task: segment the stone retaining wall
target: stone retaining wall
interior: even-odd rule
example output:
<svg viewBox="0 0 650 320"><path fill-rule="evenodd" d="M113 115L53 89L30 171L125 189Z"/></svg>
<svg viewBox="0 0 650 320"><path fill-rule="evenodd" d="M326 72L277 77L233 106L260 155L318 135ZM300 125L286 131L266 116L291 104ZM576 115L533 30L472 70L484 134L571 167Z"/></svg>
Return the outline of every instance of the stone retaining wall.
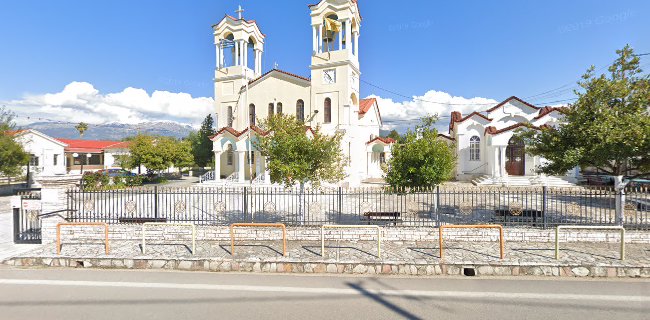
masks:
<svg viewBox="0 0 650 320"><path fill-rule="evenodd" d="M430 227L382 227L382 240L389 241L438 241L438 229ZM620 243L620 233L616 230L562 230L560 234L560 242L595 242ZM555 242L555 230L514 227L504 229L505 242ZM495 229L446 229L444 233L444 239L448 241L499 241L499 232ZM371 241L376 239L376 230L371 228L365 229L340 229L326 230L327 238L335 239ZM236 239L245 240L279 240L282 236L280 229L258 228L235 228ZM114 240L140 240L142 236L142 225L132 224L111 224L109 228L109 239ZM196 226L196 241L226 241L230 239L230 229L226 226ZM184 239L191 239L191 229L186 227L178 227L174 226L169 228L153 227L147 229L147 238ZM73 237L80 240L89 239L103 239L103 229L99 227L63 227L62 232L63 237ZM321 228L317 227L289 227L287 231L287 240L320 241ZM42 229L43 235L43 243L52 243L56 241L56 224L65 221L62 216L55 215L43 219ZM638 231L626 231L626 243L650 244L650 232Z"/></svg>
<svg viewBox="0 0 650 320"><path fill-rule="evenodd" d="M460 276L464 275L487 276L536 276L559 277L573 277L650 278L650 268L644 267L619 267L576 265L529 265L445 264L390 263L351 263L329 262L270 262L260 261L203 259L187 260L109 259L39 258L18 258L6 261L7 265L26 267L37 267L41 266L56 267L117 269L159 269L193 271L224 272L286 273L323 274L394 275L419 276L434 276L439 275Z"/></svg>

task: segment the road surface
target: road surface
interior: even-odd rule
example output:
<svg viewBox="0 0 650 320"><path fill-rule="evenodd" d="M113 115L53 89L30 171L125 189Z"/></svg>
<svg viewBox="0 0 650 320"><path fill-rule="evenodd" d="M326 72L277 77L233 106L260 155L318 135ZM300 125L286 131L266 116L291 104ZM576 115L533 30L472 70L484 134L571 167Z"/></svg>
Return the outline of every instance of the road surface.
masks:
<svg viewBox="0 0 650 320"><path fill-rule="evenodd" d="M34 270L11 269L0 267L0 318L4 320L13 319L269 319L542 319L627 319L648 319L650 315L650 282L643 280L548 280L524 278L497 279L459 278L422 278L310 276L298 276L137 271L68 270L56 269Z"/></svg>

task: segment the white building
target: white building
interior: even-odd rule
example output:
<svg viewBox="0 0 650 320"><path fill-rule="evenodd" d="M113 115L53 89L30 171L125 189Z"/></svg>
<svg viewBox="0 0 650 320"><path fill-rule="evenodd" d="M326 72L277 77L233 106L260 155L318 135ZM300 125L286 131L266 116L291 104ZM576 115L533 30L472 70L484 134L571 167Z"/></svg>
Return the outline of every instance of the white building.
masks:
<svg viewBox="0 0 650 320"><path fill-rule="evenodd" d="M14 132L16 142L22 145L24 151L31 155L29 166L30 174L35 176L39 175L43 176L62 175L66 174L65 153L66 144L61 141L44 134L38 131L29 129L30 130L21 130ZM27 172L27 165L23 171Z"/></svg>
<svg viewBox="0 0 650 320"><path fill-rule="evenodd" d="M546 107L540 108L513 96L484 112L475 112L465 116L458 112L452 112L449 128L449 135L443 137L454 142L458 158L456 170L456 179L463 181L472 181L476 184L483 185L568 185L576 182L578 170L568 173L563 177L549 177L537 174L536 169L545 159L527 154L521 140L513 137L516 130L528 124L538 128L545 126L555 126L562 117L561 108Z"/></svg>
<svg viewBox="0 0 650 320"><path fill-rule="evenodd" d="M356 0L322 0L318 4L310 5L313 41L311 65L311 79L276 69L262 73L262 61L266 38L255 21L242 19L241 15L237 18L227 15L213 27L216 48L215 97L219 131L213 139L215 156L215 183L222 183L226 181L242 183L251 179L258 183L269 183L266 161L254 147L252 142L263 132L255 126L257 121L275 113L291 114L304 121L307 128L320 127L325 134L344 132L341 150L349 162L345 169L347 177L340 185L354 186L383 176L380 166L390 155L392 139L377 139L382 122L376 99L359 100L359 78L361 73L359 57L359 40L362 21Z"/></svg>

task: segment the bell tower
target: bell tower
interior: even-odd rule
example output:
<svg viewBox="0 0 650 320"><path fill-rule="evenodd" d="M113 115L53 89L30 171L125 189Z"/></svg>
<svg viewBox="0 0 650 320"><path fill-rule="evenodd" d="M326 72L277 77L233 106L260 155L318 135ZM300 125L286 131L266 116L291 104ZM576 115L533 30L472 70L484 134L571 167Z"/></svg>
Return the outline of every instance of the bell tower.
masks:
<svg viewBox="0 0 650 320"><path fill-rule="evenodd" d="M247 126L247 109L245 105L242 88L250 81L262 75L262 60L265 36L261 31L254 20L247 20L243 18L243 10L240 6L236 12L238 17L227 15L217 24L213 26L214 43L216 47L215 92L215 101L218 118L217 123L217 128L230 127L241 130Z"/></svg>
<svg viewBox="0 0 650 320"><path fill-rule="evenodd" d="M359 85L360 70L359 61L359 42L361 19L358 6L358 0L322 0L317 4L310 6L313 41L311 69L312 94L312 105L314 109L319 111L312 125L321 124L324 131L339 129L343 126L354 124L358 117Z"/></svg>

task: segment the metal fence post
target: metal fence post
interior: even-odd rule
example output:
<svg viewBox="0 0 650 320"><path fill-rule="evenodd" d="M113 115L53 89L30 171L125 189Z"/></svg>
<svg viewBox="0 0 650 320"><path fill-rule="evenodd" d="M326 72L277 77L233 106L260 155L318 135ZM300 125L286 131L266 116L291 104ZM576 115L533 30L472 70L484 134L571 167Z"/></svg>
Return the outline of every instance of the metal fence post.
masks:
<svg viewBox="0 0 650 320"><path fill-rule="evenodd" d="M440 214L439 210L440 202L440 186L436 186L436 190L435 199L434 203L435 203L434 209L436 217L436 223L437 227L440 227L441 223L440 222Z"/></svg>
<svg viewBox="0 0 650 320"><path fill-rule="evenodd" d="M547 207L547 194L548 188L547 186L543 186L542 191L542 210L543 224L543 228L546 229L547 227L547 213L546 215Z"/></svg>
<svg viewBox="0 0 650 320"><path fill-rule="evenodd" d="M19 238L20 230L20 208L13 208L13 215L14 235L14 242L16 242L20 240Z"/></svg>
<svg viewBox="0 0 650 320"><path fill-rule="evenodd" d="M243 221L247 221L248 217L248 189L249 188L245 187L243 189L243 211L244 217Z"/></svg>
<svg viewBox="0 0 650 320"><path fill-rule="evenodd" d="M337 222L341 221L342 207L343 197L342 193L342 189L340 186L338 189L338 217Z"/></svg>
<svg viewBox="0 0 650 320"><path fill-rule="evenodd" d="M154 186L154 210L155 218L158 219L159 217L159 212L158 195L158 186Z"/></svg>

